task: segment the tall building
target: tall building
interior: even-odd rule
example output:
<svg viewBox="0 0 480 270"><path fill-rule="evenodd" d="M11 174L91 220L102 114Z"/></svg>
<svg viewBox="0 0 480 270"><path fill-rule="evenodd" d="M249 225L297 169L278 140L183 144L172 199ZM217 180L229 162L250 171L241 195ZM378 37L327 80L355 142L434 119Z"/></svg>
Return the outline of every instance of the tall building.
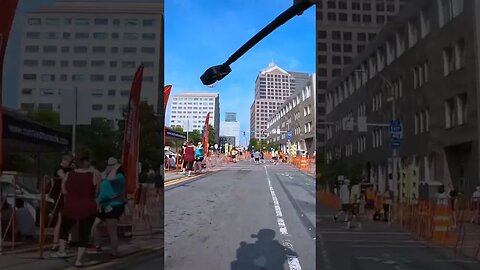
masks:
<svg viewBox="0 0 480 270"><path fill-rule="evenodd" d="M225 122L234 122L238 121L236 119L236 113L234 112L226 112L225 115Z"/></svg>
<svg viewBox="0 0 480 270"><path fill-rule="evenodd" d="M292 72L288 72L282 69L273 63L270 63L267 68L263 69L257 77L255 84L255 99L250 109L250 129L255 131L254 132L251 137L256 139L265 138L262 133L267 131L267 124L269 119L291 94L297 90L302 88L308 80L309 76L307 73Z"/></svg>
<svg viewBox="0 0 480 270"><path fill-rule="evenodd" d="M313 154L316 150L316 143L315 120L316 116L315 112L316 100L315 89L316 77L314 73L301 90L292 94L277 110L268 121L268 132L267 143L276 144L280 150L287 152L292 145L295 145L298 151L305 153ZM291 133L291 138L288 137L289 130Z"/></svg>
<svg viewBox="0 0 480 270"><path fill-rule="evenodd" d="M325 121L325 92L331 81L342 73L342 69L352 63L352 59L365 49L368 44L382 28L387 22L392 21L408 0L352 0L348 1L338 0L318 0L316 5L317 19L317 102L317 147L323 147L325 140L325 126L319 123Z"/></svg>
<svg viewBox="0 0 480 270"><path fill-rule="evenodd" d="M225 121L220 123L220 136L223 137L235 137L235 146L239 146L240 144L240 123L236 121Z"/></svg>
<svg viewBox="0 0 480 270"><path fill-rule="evenodd" d="M479 49L480 25L478 18L480 11L480 2L459 0L441 1L417 0L408 5L392 24L388 24L372 42L328 88L326 101L327 121L335 124L327 127L326 163L338 163L341 167L362 166L367 179L378 186L381 193L388 187L402 199L426 199L419 190L420 186L450 185L468 197L479 183L479 168L480 134L478 97L480 92L480 80L478 74L480 59ZM342 123L346 117L358 122L359 117L366 117L367 123L373 124L365 130L343 130ZM402 138L393 140L388 127L392 119L400 120L402 127ZM393 159L392 148L396 148L397 154ZM387 124L386 128L376 124Z"/></svg>
<svg viewBox="0 0 480 270"><path fill-rule="evenodd" d="M215 130L216 137L216 141L218 141L220 126L220 112L219 93L199 93L184 93L175 95L172 97L170 126L172 127L177 126L182 127L184 131L191 131L196 130L203 131L207 114L210 113L210 117L209 124L212 125Z"/></svg>
<svg viewBox="0 0 480 270"><path fill-rule="evenodd" d="M66 97L68 92L78 88L79 95L85 97L78 106L83 112L88 113L93 117L102 117L113 121L123 119L123 114L128 105L131 84L137 67L143 63L145 67L141 99L154 106L156 112L163 95L158 94L163 84L163 34L163 5L162 1L141 0L137 1L113 0L57 0L52 7L35 10L26 14L22 44L22 51L19 90L19 107L23 110L41 109L60 110L62 105L73 107L74 102L66 104L62 97L62 92Z"/></svg>

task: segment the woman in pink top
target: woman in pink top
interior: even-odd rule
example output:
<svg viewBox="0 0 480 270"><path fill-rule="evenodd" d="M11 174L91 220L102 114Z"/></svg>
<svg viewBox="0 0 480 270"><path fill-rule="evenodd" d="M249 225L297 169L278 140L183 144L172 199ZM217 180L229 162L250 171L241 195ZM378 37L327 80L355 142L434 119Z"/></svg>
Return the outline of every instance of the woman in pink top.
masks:
<svg viewBox="0 0 480 270"><path fill-rule="evenodd" d="M69 232L78 221L79 225L79 241L77 257L75 266L79 267L83 266L82 259L89 241L91 231L97 212L97 204L95 200L97 192L98 180L97 172L91 167L89 154L84 154L79 156L77 160L78 164L77 169L68 173L64 179L62 185L62 191L64 195L64 204L62 212L60 234L60 244L59 251L53 254L52 257L61 258L67 257L65 250Z"/></svg>
<svg viewBox="0 0 480 270"><path fill-rule="evenodd" d="M195 146L194 146L192 141L190 140L184 150L184 158L186 165L186 173L188 170L188 176L190 176L193 168L193 166L195 159Z"/></svg>

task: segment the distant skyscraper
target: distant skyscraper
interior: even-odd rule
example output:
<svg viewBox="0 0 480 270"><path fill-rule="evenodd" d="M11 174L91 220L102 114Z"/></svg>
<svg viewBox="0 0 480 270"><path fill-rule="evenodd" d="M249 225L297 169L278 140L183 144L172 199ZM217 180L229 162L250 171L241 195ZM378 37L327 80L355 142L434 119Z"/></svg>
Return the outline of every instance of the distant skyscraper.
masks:
<svg viewBox="0 0 480 270"><path fill-rule="evenodd" d="M288 72L282 69L273 63L270 63L268 67L261 71L256 80L255 85L255 99L250 110L250 129L255 131L250 137L258 139L262 137L262 132L267 130L267 124L269 119L290 95L299 89L302 89L309 79L308 73Z"/></svg>
<svg viewBox="0 0 480 270"><path fill-rule="evenodd" d="M26 14L24 30L22 38L22 51L19 90L19 107L24 110L45 109L58 111L63 104L61 94L78 88L81 96L89 96L87 104L77 104L84 110L88 110L92 117L99 117L115 120L123 119L123 114L128 105L131 85L136 68L143 63L145 67L142 91L142 99L157 108L159 101L159 89L163 88L160 81L162 57L162 40L163 6L162 2L124 1L93 1L69 0L67 1L57 1L52 7L35 10Z"/></svg>
<svg viewBox="0 0 480 270"><path fill-rule="evenodd" d="M240 123L235 121L226 121L220 123L220 136L228 137L231 136L235 137L235 145L238 146L240 145Z"/></svg>
<svg viewBox="0 0 480 270"><path fill-rule="evenodd" d="M210 117L209 124L212 125L215 130L217 141L219 136L220 127L220 114L219 93L183 93L172 96L172 98L170 127L178 126L182 127L184 131L191 131L196 130L203 131L207 114L210 112Z"/></svg>
<svg viewBox="0 0 480 270"><path fill-rule="evenodd" d="M238 121L236 119L236 113L234 112L226 112L225 115L225 122L234 122Z"/></svg>

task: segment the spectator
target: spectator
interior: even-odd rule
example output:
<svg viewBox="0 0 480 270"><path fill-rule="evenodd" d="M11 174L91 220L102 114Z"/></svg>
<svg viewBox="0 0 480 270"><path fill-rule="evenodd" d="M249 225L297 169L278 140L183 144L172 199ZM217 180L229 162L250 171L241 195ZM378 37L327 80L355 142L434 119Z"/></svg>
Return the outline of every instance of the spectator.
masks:
<svg viewBox="0 0 480 270"><path fill-rule="evenodd" d="M66 244L69 232L77 221L79 224L79 233L77 257L75 263L76 267L83 267L83 257L90 238L91 231L97 212L97 205L95 199L98 186L97 173L92 169L89 155L85 153L77 159L78 165L77 169L67 173L62 184L62 192L64 196L64 204L62 214L60 233L60 241L59 250L50 255L55 258L66 258Z"/></svg>
<svg viewBox="0 0 480 270"><path fill-rule="evenodd" d="M344 214L345 217L344 222L348 222L349 218L350 204L350 198L349 181L345 180L340 188L339 192L341 204L341 208L338 213L334 216L334 220L336 223L340 214Z"/></svg>
<svg viewBox="0 0 480 270"><path fill-rule="evenodd" d="M196 172L201 172L202 170L202 165L204 158L204 150L203 146L200 141L195 151L195 155L194 170Z"/></svg>
<svg viewBox="0 0 480 270"><path fill-rule="evenodd" d="M195 148L192 141L190 140L187 145L184 149L184 155L185 171L189 177L191 176L191 172L193 169L193 167L195 159Z"/></svg>

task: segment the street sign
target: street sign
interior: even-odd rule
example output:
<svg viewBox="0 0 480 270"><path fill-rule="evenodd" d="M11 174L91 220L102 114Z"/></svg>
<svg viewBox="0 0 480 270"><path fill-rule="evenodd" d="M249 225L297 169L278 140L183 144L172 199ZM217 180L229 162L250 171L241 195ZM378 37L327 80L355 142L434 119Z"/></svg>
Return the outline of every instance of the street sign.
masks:
<svg viewBox="0 0 480 270"><path fill-rule="evenodd" d="M401 137L401 134L399 133L391 133L391 140L398 141L400 141Z"/></svg>
<svg viewBox="0 0 480 270"><path fill-rule="evenodd" d="M351 117L346 117L342 119L342 126L344 131L353 131L354 129L354 119Z"/></svg>
<svg viewBox="0 0 480 270"><path fill-rule="evenodd" d="M390 123L390 132L402 132L402 126L400 120L392 120Z"/></svg>
<svg viewBox="0 0 480 270"><path fill-rule="evenodd" d="M392 140L390 145L392 149L396 149L400 148L401 143L399 142L401 141L394 141Z"/></svg>
<svg viewBox="0 0 480 270"><path fill-rule="evenodd" d="M367 117L363 116L358 116L357 120L357 124L358 132L367 132Z"/></svg>
<svg viewBox="0 0 480 270"><path fill-rule="evenodd" d="M288 130L287 133L287 139L290 141L292 138L292 134L291 130Z"/></svg>

